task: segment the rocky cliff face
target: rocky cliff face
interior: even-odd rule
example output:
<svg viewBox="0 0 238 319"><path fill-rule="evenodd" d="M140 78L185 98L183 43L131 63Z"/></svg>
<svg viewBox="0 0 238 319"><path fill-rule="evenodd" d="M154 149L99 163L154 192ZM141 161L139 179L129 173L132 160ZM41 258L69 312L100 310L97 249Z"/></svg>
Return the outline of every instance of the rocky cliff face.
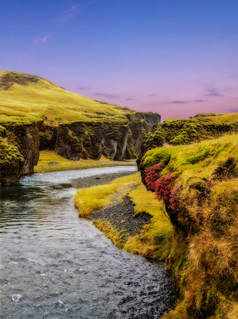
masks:
<svg viewBox="0 0 238 319"><path fill-rule="evenodd" d="M23 165L24 160L23 157L16 146L9 141L6 135L6 129L2 126L0 126L0 185L8 185L17 183L20 175L20 171Z"/></svg>
<svg viewBox="0 0 238 319"><path fill-rule="evenodd" d="M61 124L56 128L42 125L40 132L40 145L41 149L49 149L54 150L60 155L71 160L88 159L98 159L103 155L112 159L113 160L119 160L135 158L140 151L142 139L152 126L160 121L160 115L153 113L136 113L127 115L127 120L122 121L102 122L76 122L68 124Z"/></svg>
<svg viewBox="0 0 238 319"><path fill-rule="evenodd" d="M2 131L0 139L0 154L1 158L0 167L0 185L7 185L14 184L18 181L20 176L23 175L30 174L34 172L34 167L37 163L39 158L39 147L40 143L39 134L39 126L42 124L39 122L33 122L35 123L25 124L7 123L2 125Z"/></svg>
<svg viewBox="0 0 238 319"><path fill-rule="evenodd" d="M139 152L142 139L152 126L160 121L160 115L152 113L140 113L135 112L127 114L127 119L122 121L88 122L75 122L67 124L61 124L58 126L47 126L41 121L26 124L22 123L4 123L1 130L1 137L0 151L2 158L0 165L0 185L7 185L16 183L21 175L34 173L34 167L37 163L39 158L39 150L54 150L60 155L71 160L88 159L98 159L103 155L114 160L119 160L135 158ZM9 156L10 149L12 156Z"/></svg>

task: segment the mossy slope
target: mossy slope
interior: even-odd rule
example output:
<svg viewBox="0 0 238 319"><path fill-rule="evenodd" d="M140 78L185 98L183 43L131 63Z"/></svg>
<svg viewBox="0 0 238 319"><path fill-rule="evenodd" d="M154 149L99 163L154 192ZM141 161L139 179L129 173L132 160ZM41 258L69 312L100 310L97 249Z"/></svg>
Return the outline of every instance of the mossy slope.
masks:
<svg viewBox="0 0 238 319"><path fill-rule="evenodd" d="M180 288L181 298L175 310L165 317L168 318L236 318L238 303L238 248L237 244L238 234L238 134L222 136L216 139L184 146L167 146L148 151L141 160L140 167L144 181L149 185L153 182L156 195L159 200L163 199L168 216L174 226L174 236L171 253L168 258L167 263L176 279ZM154 169L161 167L160 172Z"/></svg>
<svg viewBox="0 0 238 319"><path fill-rule="evenodd" d="M207 139L211 139L219 137L224 134L234 132L238 132L238 113L233 113L231 114L199 114L192 118L187 119L177 120L170 119L156 125L154 125L152 130L148 133L143 142L142 147L142 153L144 154L147 150L167 144L176 145L187 144Z"/></svg>

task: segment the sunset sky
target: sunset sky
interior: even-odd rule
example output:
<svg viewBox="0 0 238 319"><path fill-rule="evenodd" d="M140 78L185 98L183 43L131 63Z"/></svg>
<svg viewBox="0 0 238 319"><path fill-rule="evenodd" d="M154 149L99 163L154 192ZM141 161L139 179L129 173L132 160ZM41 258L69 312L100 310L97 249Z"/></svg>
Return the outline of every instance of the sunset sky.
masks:
<svg viewBox="0 0 238 319"><path fill-rule="evenodd" d="M0 0L0 24L1 32L0 69L34 74L46 78L71 91L96 99L142 111L151 111L161 113L162 119L187 117L203 112L229 113L238 111L238 0L87 0L83 1L61 0Z"/></svg>

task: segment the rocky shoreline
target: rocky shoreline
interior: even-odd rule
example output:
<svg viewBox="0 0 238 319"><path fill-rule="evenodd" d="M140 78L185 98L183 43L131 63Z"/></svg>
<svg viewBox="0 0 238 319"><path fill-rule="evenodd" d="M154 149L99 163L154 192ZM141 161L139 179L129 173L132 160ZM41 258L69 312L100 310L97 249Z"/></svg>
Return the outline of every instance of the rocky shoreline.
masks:
<svg viewBox="0 0 238 319"><path fill-rule="evenodd" d="M105 208L91 214L90 217L93 221L99 220L98 219L110 222L113 227L115 227L116 231L120 232L126 235L125 237L138 235L142 229L144 225L149 223L152 217L152 216L145 212L135 215L134 212L134 207L135 205L127 195L122 202ZM75 181L73 186L79 188L87 188L93 186L102 185L108 183L114 179L133 174L130 172L126 173L124 172L122 173L113 174L109 175L105 174L104 175L88 177Z"/></svg>
<svg viewBox="0 0 238 319"><path fill-rule="evenodd" d="M97 212L91 214L91 217L94 221L99 219L104 220L110 222L110 224L116 228L116 230L128 236L134 236L140 233L144 225L149 223L152 217L152 216L145 212L135 215L134 212L134 204L129 197L125 197L122 203L119 203L115 205L107 207L104 209Z"/></svg>
<svg viewBox="0 0 238 319"><path fill-rule="evenodd" d="M78 189L85 188L89 188L89 187L101 185L106 184L110 182L115 179L125 176L133 174L135 172L120 172L122 173L108 174L102 174L102 175L86 177L78 179L73 181L73 187L77 188Z"/></svg>

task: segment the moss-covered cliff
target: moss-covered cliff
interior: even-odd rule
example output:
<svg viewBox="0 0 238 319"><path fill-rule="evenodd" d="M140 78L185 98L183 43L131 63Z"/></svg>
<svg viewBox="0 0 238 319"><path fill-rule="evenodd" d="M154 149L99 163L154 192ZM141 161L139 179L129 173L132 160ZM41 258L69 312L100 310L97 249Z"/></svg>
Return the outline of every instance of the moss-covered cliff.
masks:
<svg viewBox="0 0 238 319"><path fill-rule="evenodd" d="M177 283L180 293L180 298L174 311L170 312L165 318L189 318L193 319L210 318L223 318L236 319L238 314L238 248L237 244L238 236L238 134L233 134L214 139L188 145L162 147L147 151L139 163L143 179L148 189L155 192L156 198L164 203L167 215L174 227L174 235L171 252L167 259L167 263ZM224 124L224 128L231 124Z"/></svg>
<svg viewBox="0 0 238 319"><path fill-rule="evenodd" d="M131 114L127 114L125 121L118 121L115 119L114 121L86 122L75 122L66 124L62 124L57 127L51 127L43 124L40 130L40 145L41 149L55 150L58 154L68 159L77 160L81 158L86 159L99 159L102 155L113 160L119 160L135 158L140 151L142 138L143 139L152 126L160 120L160 116L158 114L150 113L142 113L134 112Z"/></svg>
<svg viewBox="0 0 238 319"><path fill-rule="evenodd" d="M143 141L142 148L143 155L147 150L167 144L176 145L187 144L199 141L206 139L210 139L215 138L227 133L232 132L238 132L238 113L234 113L230 114L199 114L192 118L179 120L167 120L159 124L155 125Z"/></svg>
<svg viewBox="0 0 238 319"><path fill-rule="evenodd" d="M15 145L10 142L6 136L6 130L4 127L0 126L0 186L4 185L8 185L12 184L17 183L20 175L20 171L21 171L23 165L24 159L19 150Z"/></svg>

